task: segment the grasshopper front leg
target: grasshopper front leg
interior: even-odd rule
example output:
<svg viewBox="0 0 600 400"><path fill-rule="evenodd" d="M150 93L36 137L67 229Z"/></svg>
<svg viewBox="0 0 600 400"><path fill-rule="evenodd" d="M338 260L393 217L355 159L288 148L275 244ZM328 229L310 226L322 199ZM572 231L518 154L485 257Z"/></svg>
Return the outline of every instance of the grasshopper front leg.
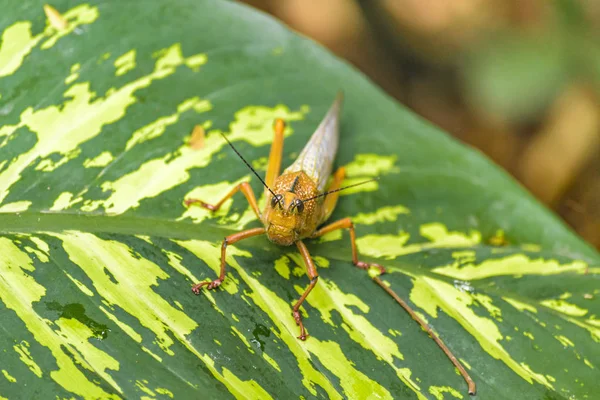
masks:
<svg viewBox="0 0 600 400"><path fill-rule="evenodd" d="M206 286L209 290L220 286L225 278L226 256L226 249L229 244L232 244L244 239L266 233L264 228L254 228L228 236L224 240L221 247L221 260L219 277L216 280L201 282L193 286L192 289L195 294L199 294L202 287ZM274 139L271 148L266 179L265 192L268 188L272 184L279 173L282 156L283 144L283 136L285 127L285 123L280 119L276 119L274 126ZM215 212L230 198L239 191L243 193L258 219L262 221L262 218L255 195L251 187L247 182L243 182L235 187L218 202L213 205L205 202L199 199L185 199L184 204L188 207L193 205L197 205ZM232 148L237 152L232 144ZM242 158L245 163L246 161Z"/></svg>
<svg viewBox="0 0 600 400"><path fill-rule="evenodd" d="M280 170L282 156L285 125L284 120L276 119L274 126L274 139L271 147L267 171L265 181L265 194L269 193L269 188L273 183L278 175ZM259 220L262 220L261 215L255 195L251 187L247 182L243 182L235 187L218 202L214 206L199 199L185 199L184 204L188 207L195 204L212 211L216 211L230 198L239 191L243 193Z"/></svg>
<svg viewBox="0 0 600 400"><path fill-rule="evenodd" d="M302 320L300 312L300 307L304 301L316 284L318 280L318 274L316 270L316 267L305 245L302 241L297 241L296 244L305 263L307 274L310 279L309 285L300 298L293 307L293 316L296 323L300 329L300 335L297 339L306 340L307 336Z"/></svg>
<svg viewBox="0 0 600 400"><path fill-rule="evenodd" d="M226 251L227 245L254 236L261 234L265 232L265 228L255 228L228 236L224 240L221 247L221 261L219 277L215 280L208 282L201 282L193 286L192 290L195 294L199 294L202 287L205 286L210 290L215 288L221 285L225 277L226 257ZM237 191L242 191L248 202L259 219L261 219L261 215L258 206L257 202L251 187L247 182L243 182L232 189L227 195L214 205L209 204L199 199L186 199L184 203L186 206L197 205L210 210L215 211L219 209L227 199L231 198Z"/></svg>
<svg viewBox="0 0 600 400"><path fill-rule="evenodd" d="M243 182L234 187L231 191L218 202L214 205L209 204L199 199L195 199L191 198L184 201L184 204L188 207L193 205L197 205L204 208L208 209L212 211L216 211L230 198L239 191L243 193L253 210L259 219L261 219L261 216L255 196L251 187L248 182Z"/></svg>
<svg viewBox="0 0 600 400"><path fill-rule="evenodd" d="M220 286L225 278L226 256L226 250L228 245L238 242L238 241L265 233L265 228L255 228L237 233L226 237L223 242L221 248L221 256L220 273L218 278L212 281L207 281L196 284L192 287L192 290L195 294L199 294L202 287L205 286L210 290Z"/></svg>

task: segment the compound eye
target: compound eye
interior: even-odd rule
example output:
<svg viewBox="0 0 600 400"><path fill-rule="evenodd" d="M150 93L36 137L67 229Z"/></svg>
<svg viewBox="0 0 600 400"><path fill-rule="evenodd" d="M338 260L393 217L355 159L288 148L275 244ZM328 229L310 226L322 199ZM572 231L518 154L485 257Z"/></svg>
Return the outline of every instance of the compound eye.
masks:
<svg viewBox="0 0 600 400"><path fill-rule="evenodd" d="M271 206L274 207L279 203L279 204L281 203L283 199L283 195L279 194L278 194L273 197L272 196L271 202Z"/></svg>
<svg viewBox="0 0 600 400"><path fill-rule="evenodd" d="M298 211L300 213L302 213L304 209L304 204L301 200L297 199L296 199L294 203L295 207Z"/></svg>

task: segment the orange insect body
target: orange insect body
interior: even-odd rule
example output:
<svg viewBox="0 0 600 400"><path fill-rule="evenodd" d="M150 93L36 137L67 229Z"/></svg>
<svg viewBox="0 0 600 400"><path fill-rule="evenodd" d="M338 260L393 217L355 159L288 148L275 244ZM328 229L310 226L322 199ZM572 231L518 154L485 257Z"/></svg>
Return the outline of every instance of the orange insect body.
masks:
<svg viewBox="0 0 600 400"><path fill-rule="evenodd" d="M283 148L283 136L285 125L281 119L275 122L275 134L270 154L266 176L264 181L233 146L225 136L223 136L233 149L264 185L268 203L263 213L259 210L255 196L249 184L245 182L235 187L214 206L197 199L189 199L184 202L187 206L196 204L214 211L218 209L239 190L243 193L255 213L265 228L253 228L226 237L222 243L220 273L217 279L196 284L191 289L198 295L204 286L209 290L220 286L225 278L226 256L227 246L241 240L266 233L269 240L279 245L286 246L296 245L304 261L310 282L307 288L292 308L292 315L300 330L299 339L306 340L307 336L300 313L300 307L318 281L318 274L314 263L303 240L307 238L315 238L336 230L349 229L353 264L361 269L378 268L381 274L385 272L384 268L377 264L359 261L356 247L354 226L349 218L344 218L318 229L332 214L339 196L339 191L349 187L339 188L345 176L345 171L343 167L336 171L326 191L325 187L330 176L338 145L339 116L341 108L342 98L340 94L294 163L279 177ZM376 276L374 281L391 295L436 341L461 373L469 385L469 394L475 394L475 384L453 355L420 317Z"/></svg>
<svg viewBox="0 0 600 400"><path fill-rule="evenodd" d="M228 245L244 239L266 233L269 240L279 245L286 246L296 245L304 260L310 282L309 286L293 307L293 316L300 329L300 339L305 340L307 335L303 325L299 310L303 302L317 282L318 276L315 265L302 240L306 238L314 238L338 229L349 229L351 242L353 263L360 268L366 269L372 266L377 267L383 274L384 270L380 265L361 262L357 258L354 228L349 218L345 218L320 229L316 229L327 220L333 211L339 197L340 185L345 175L344 169L340 168L334 175L327 192L325 188L331 172L339 141L339 115L343 98L340 93L321 123L295 161L279 176L283 147L284 122L280 119L275 122L275 135L270 154L266 177L264 181L260 177L224 136L233 149L263 183L267 197L267 204L264 213L260 213L253 191L248 183L243 183L235 187L215 206L196 199L186 199L186 205L196 204L214 211L220 208L224 202L238 191L242 191L258 218L263 222L264 228L254 228L228 236L222 244L221 268L219 277L215 280L194 285L192 290L198 294L205 285L209 290L220 286L225 278L225 261L226 249Z"/></svg>
<svg viewBox="0 0 600 400"><path fill-rule="evenodd" d="M278 174L279 162L275 165L270 165L267 174L266 191L270 196L263 217L263 223L267 229L266 234L271 241L277 244L287 246L314 234L318 226L322 224L329 216L334 207L337 200L338 193L334 192L329 195L329 209L324 209L324 189L331 172L339 141L339 117L343 97L340 93L324 118L296 160L272 183L268 181ZM276 142L282 139L284 123L280 120L275 123ZM341 168L329 189L333 190L338 189L344 174ZM272 184L272 191L267 188Z"/></svg>
<svg viewBox="0 0 600 400"><path fill-rule="evenodd" d="M267 203L263 216L263 222L266 227L266 236L274 243L284 246L289 246L301 239L307 238L315 232L317 227L322 222L322 202L316 199L308 202L301 201L321 194L314 181L303 171L285 174L276 179L273 191L282 196L280 202L274 202L272 197ZM297 205L303 203L302 207Z"/></svg>

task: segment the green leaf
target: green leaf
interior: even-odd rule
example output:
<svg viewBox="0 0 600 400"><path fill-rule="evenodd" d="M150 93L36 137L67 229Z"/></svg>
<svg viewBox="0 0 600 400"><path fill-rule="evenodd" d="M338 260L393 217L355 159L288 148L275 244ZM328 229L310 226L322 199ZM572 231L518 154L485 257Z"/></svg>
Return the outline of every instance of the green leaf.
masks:
<svg viewBox="0 0 600 400"><path fill-rule="evenodd" d="M421 314L464 364L478 385L479 398L592 398L598 391L600 312L598 282L600 257L493 164L400 107L351 67L262 14L231 2L184 0L176 2L96 2L74 5L64 1L53 4L69 22L65 32L48 26L39 1L5 9L0 25L0 230L0 397L13 398L234 398L468 398L465 384L443 353L412 319L363 271L352 266L348 232L336 232L308 245L322 277L302 307L310 337L301 343L290 308L309 283L296 248L279 248L260 236L228 247L228 275L221 289L193 296L190 285L217 275L222 237L259 224L242 196L237 195L217 213L182 206L183 198L196 197L215 202L239 182L248 179L257 194L264 190L217 133L222 130L243 154L264 174L275 117L288 120L283 164L290 163L318 124L339 89L346 91L337 164L348 166L348 183L379 175L380 181L344 193L331 220L354 217L362 260L384 263L390 273L382 278ZM203 147L196 151L187 144L194 125L202 125L207 133Z"/></svg>

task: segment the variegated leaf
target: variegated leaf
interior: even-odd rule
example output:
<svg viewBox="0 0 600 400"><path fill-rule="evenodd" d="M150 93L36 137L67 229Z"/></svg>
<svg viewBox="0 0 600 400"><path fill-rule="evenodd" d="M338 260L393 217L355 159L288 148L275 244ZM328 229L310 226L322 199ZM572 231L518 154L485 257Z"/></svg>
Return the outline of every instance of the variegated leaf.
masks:
<svg viewBox="0 0 600 400"><path fill-rule="evenodd" d="M465 383L435 343L368 275L352 266L348 234L339 231L309 245L322 277L303 308L310 338L299 342L290 307L308 284L301 259L293 248L279 248L260 236L229 247L227 279L221 289L194 296L189 288L197 281L216 277L222 237L258 223L241 195L216 213L182 206L186 196L215 202L237 183L250 179L257 194L263 189L218 134L224 132L261 174L265 172L274 117L287 119L284 165L292 161L317 125L339 88L346 92L337 164L348 166L348 184L378 175L380 181L345 191L332 218L353 217L357 228L359 250L364 259L383 263L391 273L383 277L393 290L415 307L464 364L478 385L479 399L593 398L599 391L600 291L598 281L600 256L481 155L467 149L396 104L353 69L313 43L294 34L266 16L235 3L209 0L95 2L58 1L45 11L41 1L3 2L0 30L0 398L436 398L468 398ZM200 142L197 137L199 125L207 135Z"/></svg>

